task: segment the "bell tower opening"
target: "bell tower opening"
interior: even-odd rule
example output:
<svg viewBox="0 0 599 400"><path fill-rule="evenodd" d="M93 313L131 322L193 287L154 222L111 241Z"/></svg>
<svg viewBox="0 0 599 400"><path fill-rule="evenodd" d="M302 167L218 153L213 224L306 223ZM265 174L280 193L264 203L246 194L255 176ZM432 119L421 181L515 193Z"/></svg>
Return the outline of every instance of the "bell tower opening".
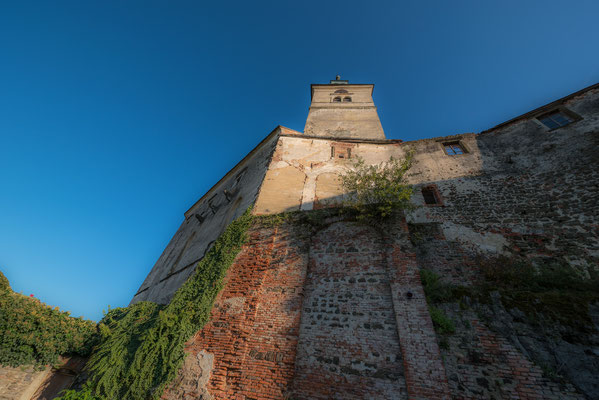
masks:
<svg viewBox="0 0 599 400"><path fill-rule="evenodd" d="M338 74L335 80L330 80L329 84L311 84L311 103L304 131L306 135L323 137L340 138L375 139L386 139L372 95L375 84L350 84L348 80L342 80Z"/></svg>

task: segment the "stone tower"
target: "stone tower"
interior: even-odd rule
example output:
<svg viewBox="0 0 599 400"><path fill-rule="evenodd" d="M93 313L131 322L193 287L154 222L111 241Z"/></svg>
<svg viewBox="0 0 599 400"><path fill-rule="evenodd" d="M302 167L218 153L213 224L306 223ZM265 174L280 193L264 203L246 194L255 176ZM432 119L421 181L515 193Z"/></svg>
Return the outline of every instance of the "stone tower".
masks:
<svg viewBox="0 0 599 400"><path fill-rule="evenodd" d="M305 135L323 137L373 139L385 139L385 135L372 97L374 84L351 84L346 80L340 80L338 75L337 80L331 80L329 84L311 84L311 103L304 131Z"/></svg>

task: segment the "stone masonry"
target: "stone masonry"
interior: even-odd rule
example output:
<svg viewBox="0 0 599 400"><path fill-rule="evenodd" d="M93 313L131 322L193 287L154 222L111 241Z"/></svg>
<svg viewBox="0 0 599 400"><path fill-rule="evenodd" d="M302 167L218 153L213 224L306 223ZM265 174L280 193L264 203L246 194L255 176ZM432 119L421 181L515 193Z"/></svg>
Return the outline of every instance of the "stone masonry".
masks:
<svg viewBox="0 0 599 400"><path fill-rule="evenodd" d="M416 188L413 200L420 208L395 218L385 226L366 226L338 216L322 221L317 230L289 223L271 225L254 224L249 240L226 275L226 285L218 297L209 322L187 345L188 359L163 399L322 399L577 398L592 398L599 388L592 378L559 383L545 373L509 330L497 330L476 315L447 306L445 311L459 322L450 353L439 346L419 276L420 269L434 270L446 282L468 284L476 279L478 257L504 256L531 261L540 268L553 261L569 264L588 276L599 271L599 83L478 134L468 133L408 142L386 139L372 98L373 85L354 85L338 79L324 85L312 85L312 102L304 133L279 127L185 213L185 220L133 299L167 302L226 225L253 203L256 216L295 211L307 212L337 206L345 197L338 177L359 156L369 165L415 154L408 179ZM588 366L585 375L599 360L599 347L593 342L575 349Z"/></svg>

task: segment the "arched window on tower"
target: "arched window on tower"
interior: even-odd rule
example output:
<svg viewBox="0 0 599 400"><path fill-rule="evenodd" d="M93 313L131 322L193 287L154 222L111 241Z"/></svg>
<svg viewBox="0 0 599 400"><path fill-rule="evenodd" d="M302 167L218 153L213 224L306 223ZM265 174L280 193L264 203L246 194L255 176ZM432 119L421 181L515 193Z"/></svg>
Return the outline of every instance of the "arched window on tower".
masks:
<svg viewBox="0 0 599 400"><path fill-rule="evenodd" d="M351 97L344 97L343 100L343 102L350 102L352 101Z"/></svg>
<svg viewBox="0 0 599 400"><path fill-rule="evenodd" d="M333 102L341 102L341 97L335 97L333 100Z"/></svg>
<svg viewBox="0 0 599 400"><path fill-rule="evenodd" d="M339 89L334 92L335 93L348 93L348 91L344 89Z"/></svg>

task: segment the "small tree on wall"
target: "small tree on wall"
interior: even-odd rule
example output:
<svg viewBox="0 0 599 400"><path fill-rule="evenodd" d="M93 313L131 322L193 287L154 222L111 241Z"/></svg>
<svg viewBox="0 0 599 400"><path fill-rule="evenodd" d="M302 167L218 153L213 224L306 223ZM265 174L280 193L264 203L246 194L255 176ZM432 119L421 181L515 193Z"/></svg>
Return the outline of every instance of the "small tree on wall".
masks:
<svg viewBox="0 0 599 400"><path fill-rule="evenodd" d="M406 174L412 164L413 151L409 151L403 160L392 157L387 161L376 165L367 165L362 158L357 157L350 167L341 175L342 186L347 194L343 205L357 211L359 219L370 218L381 219L389 216L396 210L412 210L416 206L409 201L413 193L413 187L407 183Z"/></svg>

